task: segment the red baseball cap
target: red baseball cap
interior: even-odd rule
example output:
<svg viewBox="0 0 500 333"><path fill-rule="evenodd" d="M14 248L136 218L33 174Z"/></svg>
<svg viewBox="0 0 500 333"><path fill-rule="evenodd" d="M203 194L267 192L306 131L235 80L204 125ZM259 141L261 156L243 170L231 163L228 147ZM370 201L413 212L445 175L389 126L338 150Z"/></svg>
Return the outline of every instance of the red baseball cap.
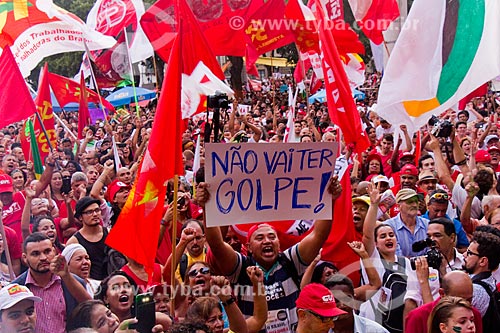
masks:
<svg viewBox="0 0 500 333"><path fill-rule="evenodd" d="M405 164L401 169L400 173L402 174L406 174L411 175L418 176L418 169L412 164Z"/></svg>
<svg viewBox="0 0 500 333"><path fill-rule="evenodd" d="M348 313L344 311L337 308L335 300L333 295L330 290L321 284L315 283L310 283L302 289L296 302L297 308L302 309L309 310L315 313L325 317L332 317L342 315Z"/></svg>
<svg viewBox="0 0 500 333"><path fill-rule="evenodd" d="M118 180L114 180L108 187L107 192L107 194L109 201L113 201L117 192L119 192L122 188L126 188L131 189L131 186L124 183Z"/></svg>
<svg viewBox="0 0 500 333"><path fill-rule="evenodd" d="M475 155L476 164L477 163L484 163L488 164L491 163L491 157L489 153L485 150L478 150Z"/></svg>

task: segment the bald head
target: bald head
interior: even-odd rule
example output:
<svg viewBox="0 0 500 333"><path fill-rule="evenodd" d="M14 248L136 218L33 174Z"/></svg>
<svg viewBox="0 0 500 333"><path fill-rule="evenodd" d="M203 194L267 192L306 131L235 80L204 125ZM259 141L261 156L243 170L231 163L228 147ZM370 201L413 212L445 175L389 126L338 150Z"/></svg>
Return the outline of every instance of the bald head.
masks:
<svg viewBox="0 0 500 333"><path fill-rule="evenodd" d="M441 287L442 285L442 290L443 296L451 296L460 297L470 301L472 300L473 290L472 280L469 275L462 271L453 271L448 273L443 277Z"/></svg>
<svg viewBox="0 0 500 333"><path fill-rule="evenodd" d="M368 181L361 181L357 186L356 190L356 194L360 195L367 195L367 191L368 185L371 183Z"/></svg>

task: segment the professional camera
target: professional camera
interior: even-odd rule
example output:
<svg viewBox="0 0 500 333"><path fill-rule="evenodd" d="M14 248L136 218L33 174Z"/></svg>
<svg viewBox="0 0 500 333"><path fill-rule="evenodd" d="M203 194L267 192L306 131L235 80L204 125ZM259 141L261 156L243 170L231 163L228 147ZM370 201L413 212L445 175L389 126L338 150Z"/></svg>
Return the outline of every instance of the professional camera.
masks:
<svg viewBox="0 0 500 333"><path fill-rule="evenodd" d="M452 123L450 121L446 120L442 120L437 117L434 115L429 119L428 124L433 127L430 131L432 135L436 136L437 137L445 138L449 137L452 131L453 127Z"/></svg>
<svg viewBox="0 0 500 333"><path fill-rule="evenodd" d="M215 95L207 96L207 104L208 108L223 109L227 109L229 106L228 98L226 94L223 94L217 91Z"/></svg>
<svg viewBox="0 0 500 333"><path fill-rule="evenodd" d="M430 247L424 256L427 260L429 266L437 270L439 270L441 264L442 258L440 250L436 246L436 242L430 239L429 237L424 240L418 241L412 244L412 250L415 252L419 252L428 247ZM410 258L410 262L412 270L416 270L416 266L415 262L418 257Z"/></svg>

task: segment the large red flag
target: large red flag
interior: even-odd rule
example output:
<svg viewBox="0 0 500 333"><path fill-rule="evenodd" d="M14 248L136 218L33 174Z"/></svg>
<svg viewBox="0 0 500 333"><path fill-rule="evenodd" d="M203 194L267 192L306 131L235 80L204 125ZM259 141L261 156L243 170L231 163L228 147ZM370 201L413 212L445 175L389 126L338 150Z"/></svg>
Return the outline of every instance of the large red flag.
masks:
<svg viewBox="0 0 500 333"><path fill-rule="evenodd" d="M57 141L53 111L48 78L48 65L46 63L43 69L40 81L39 83L37 96L35 100L37 111L40 116L35 118L34 124L34 128L40 155L42 162L47 157L50 152L50 145L54 148L56 147ZM43 129L44 128L49 138L47 139ZM39 123L41 118L43 125Z"/></svg>
<svg viewBox="0 0 500 333"><path fill-rule="evenodd" d="M464 110L466 107L467 103L469 103L473 98L478 97L485 96L488 92L488 83L485 83L477 88L477 89L473 91L465 97L464 98L460 100L458 108L460 109L458 110Z"/></svg>
<svg viewBox="0 0 500 333"><path fill-rule="evenodd" d="M260 55L291 43L295 40L292 32L285 24L272 26L266 23L283 21L284 19L286 5L284 0L269 0L262 5L252 14L247 19L248 25L245 30L246 34L247 47L246 62L247 71L251 71Z"/></svg>
<svg viewBox="0 0 500 333"><path fill-rule="evenodd" d="M317 4L316 16L318 21L323 23L319 25L320 45L322 55L322 65L325 82L327 101L330 119L341 128L344 138L346 144L353 144L356 151L360 153L369 147L369 141L361 125L361 120L353 98L349 82L333 38L325 26L325 16L318 0L316 0Z"/></svg>
<svg viewBox="0 0 500 333"><path fill-rule="evenodd" d="M208 36L203 34L200 26L196 20L195 16L186 1L180 1L179 13L175 16L175 12L172 8L171 24L175 26L179 22L181 22L184 39L182 46L183 73L191 74L200 61L204 63L219 79L224 80L225 78L220 66L212 52L214 46ZM170 39L168 31L160 31L166 23L158 20L162 17L149 16L147 11L141 20L141 24L145 33L155 47L155 39L158 38L157 34L163 34L165 39ZM169 55L172 48L172 42L167 42L158 54L164 59ZM167 6L172 0L160 0L155 5L157 9L163 5Z"/></svg>
<svg viewBox="0 0 500 333"><path fill-rule="evenodd" d="M327 240L324 244L322 250L322 260L333 262L340 270L344 269L344 273L349 275L355 284L359 281L359 257L350 248L346 243L356 240L352 211L351 185L350 182L350 171L348 167L340 180L342 187L342 191L341 196L335 201L332 229Z"/></svg>
<svg viewBox="0 0 500 333"><path fill-rule="evenodd" d="M155 259L159 234L160 222L163 212L166 190L166 181L176 175L182 175L184 171L182 161L182 147L181 136L184 131L185 125L181 115L181 76L183 66L181 56L181 45L182 37L180 32L175 40L168 64L166 76L164 80L151 135L145 155L133 187L116 223L107 237L106 242L109 246L140 263L144 265L146 270L151 276Z"/></svg>
<svg viewBox="0 0 500 333"><path fill-rule="evenodd" d="M90 120L90 116L88 108L87 93L81 93L80 96L78 115L78 139L84 138L85 134L83 133L85 126L89 124ZM86 90L84 75L82 70L80 77L80 92L85 92Z"/></svg>
<svg viewBox="0 0 500 333"><path fill-rule="evenodd" d="M200 26L201 30L206 38L215 54L223 56L227 55L238 56L244 56L246 47L245 38L245 18L248 12L253 11L263 3L263 0L242 1L238 0L229 0L225 1L213 0L206 1L189 1L189 5ZM159 0L152 5L144 14L141 19L141 26L148 37L154 49L163 60L167 62L177 29L176 24L178 22L175 13L175 6L176 0ZM186 31L185 38L189 40L187 36L188 32Z"/></svg>
<svg viewBox="0 0 500 333"><path fill-rule="evenodd" d="M384 40L382 32L388 29L390 24L400 15L398 4L396 0L349 0L354 16L366 36L374 43L378 45L384 42Z"/></svg>
<svg viewBox="0 0 500 333"><path fill-rule="evenodd" d="M6 45L0 57L0 87L0 129L12 123L26 119L37 111L32 98L9 47Z"/></svg>
<svg viewBox="0 0 500 333"><path fill-rule="evenodd" d="M49 83L53 91L56 98L61 106L64 106L70 103L74 102L79 103L80 99L81 86L78 82L62 76L52 73L48 74L49 79ZM114 112L114 107L108 101L101 97L95 92L88 88L84 88L87 93L87 98L88 102L97 104L101 104L107 109Z"/></svg>

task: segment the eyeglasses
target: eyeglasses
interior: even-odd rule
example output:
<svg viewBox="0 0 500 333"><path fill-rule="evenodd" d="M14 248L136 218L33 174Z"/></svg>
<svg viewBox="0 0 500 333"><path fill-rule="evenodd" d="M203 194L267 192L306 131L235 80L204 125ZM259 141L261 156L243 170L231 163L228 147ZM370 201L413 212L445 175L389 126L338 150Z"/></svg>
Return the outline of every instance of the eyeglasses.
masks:
<svg viewBox="0 0 500 333"><path fill-rule="evenodd" d="M437 192L439 193L434 193L434 194L430 196L430 201L431 199L442 200L448 200L449 198L448 194L447 193L443 193Z"/></svg>
<svg viewBox="0 0 500 333"><path fill-rule="evenodd" d="M99 208L95 208L97 209L84 211L83 210L82 214L88 216L90 216L94 214L99 214L101 213L101 209Z"/></svg>
<svg viewBox="0 0 500 333"><path fill-rule="evenodd" d="M204 267L197 270L193 270L188 273L188 276L191 277L196 277L198 274L199 273L203 275L206 275L210 273L210 269L206 267Z"/></svg>
<svg viewBox="0 0 500 333"><path fill-rule="evenodd" d="M315 317L321 320L323 324L324 323L329 323L338 320L339 316L328 317L322 316L314 312L309 310L304 310L309 313Z"/></svg>
<svg viewBox="0 0 500 333"><path fill-rule="evenodd" d="M473 252L469 250L466 251L467 255L468 256L470 256L474 255L480 257L482 256L478 253Z"/></svg>

